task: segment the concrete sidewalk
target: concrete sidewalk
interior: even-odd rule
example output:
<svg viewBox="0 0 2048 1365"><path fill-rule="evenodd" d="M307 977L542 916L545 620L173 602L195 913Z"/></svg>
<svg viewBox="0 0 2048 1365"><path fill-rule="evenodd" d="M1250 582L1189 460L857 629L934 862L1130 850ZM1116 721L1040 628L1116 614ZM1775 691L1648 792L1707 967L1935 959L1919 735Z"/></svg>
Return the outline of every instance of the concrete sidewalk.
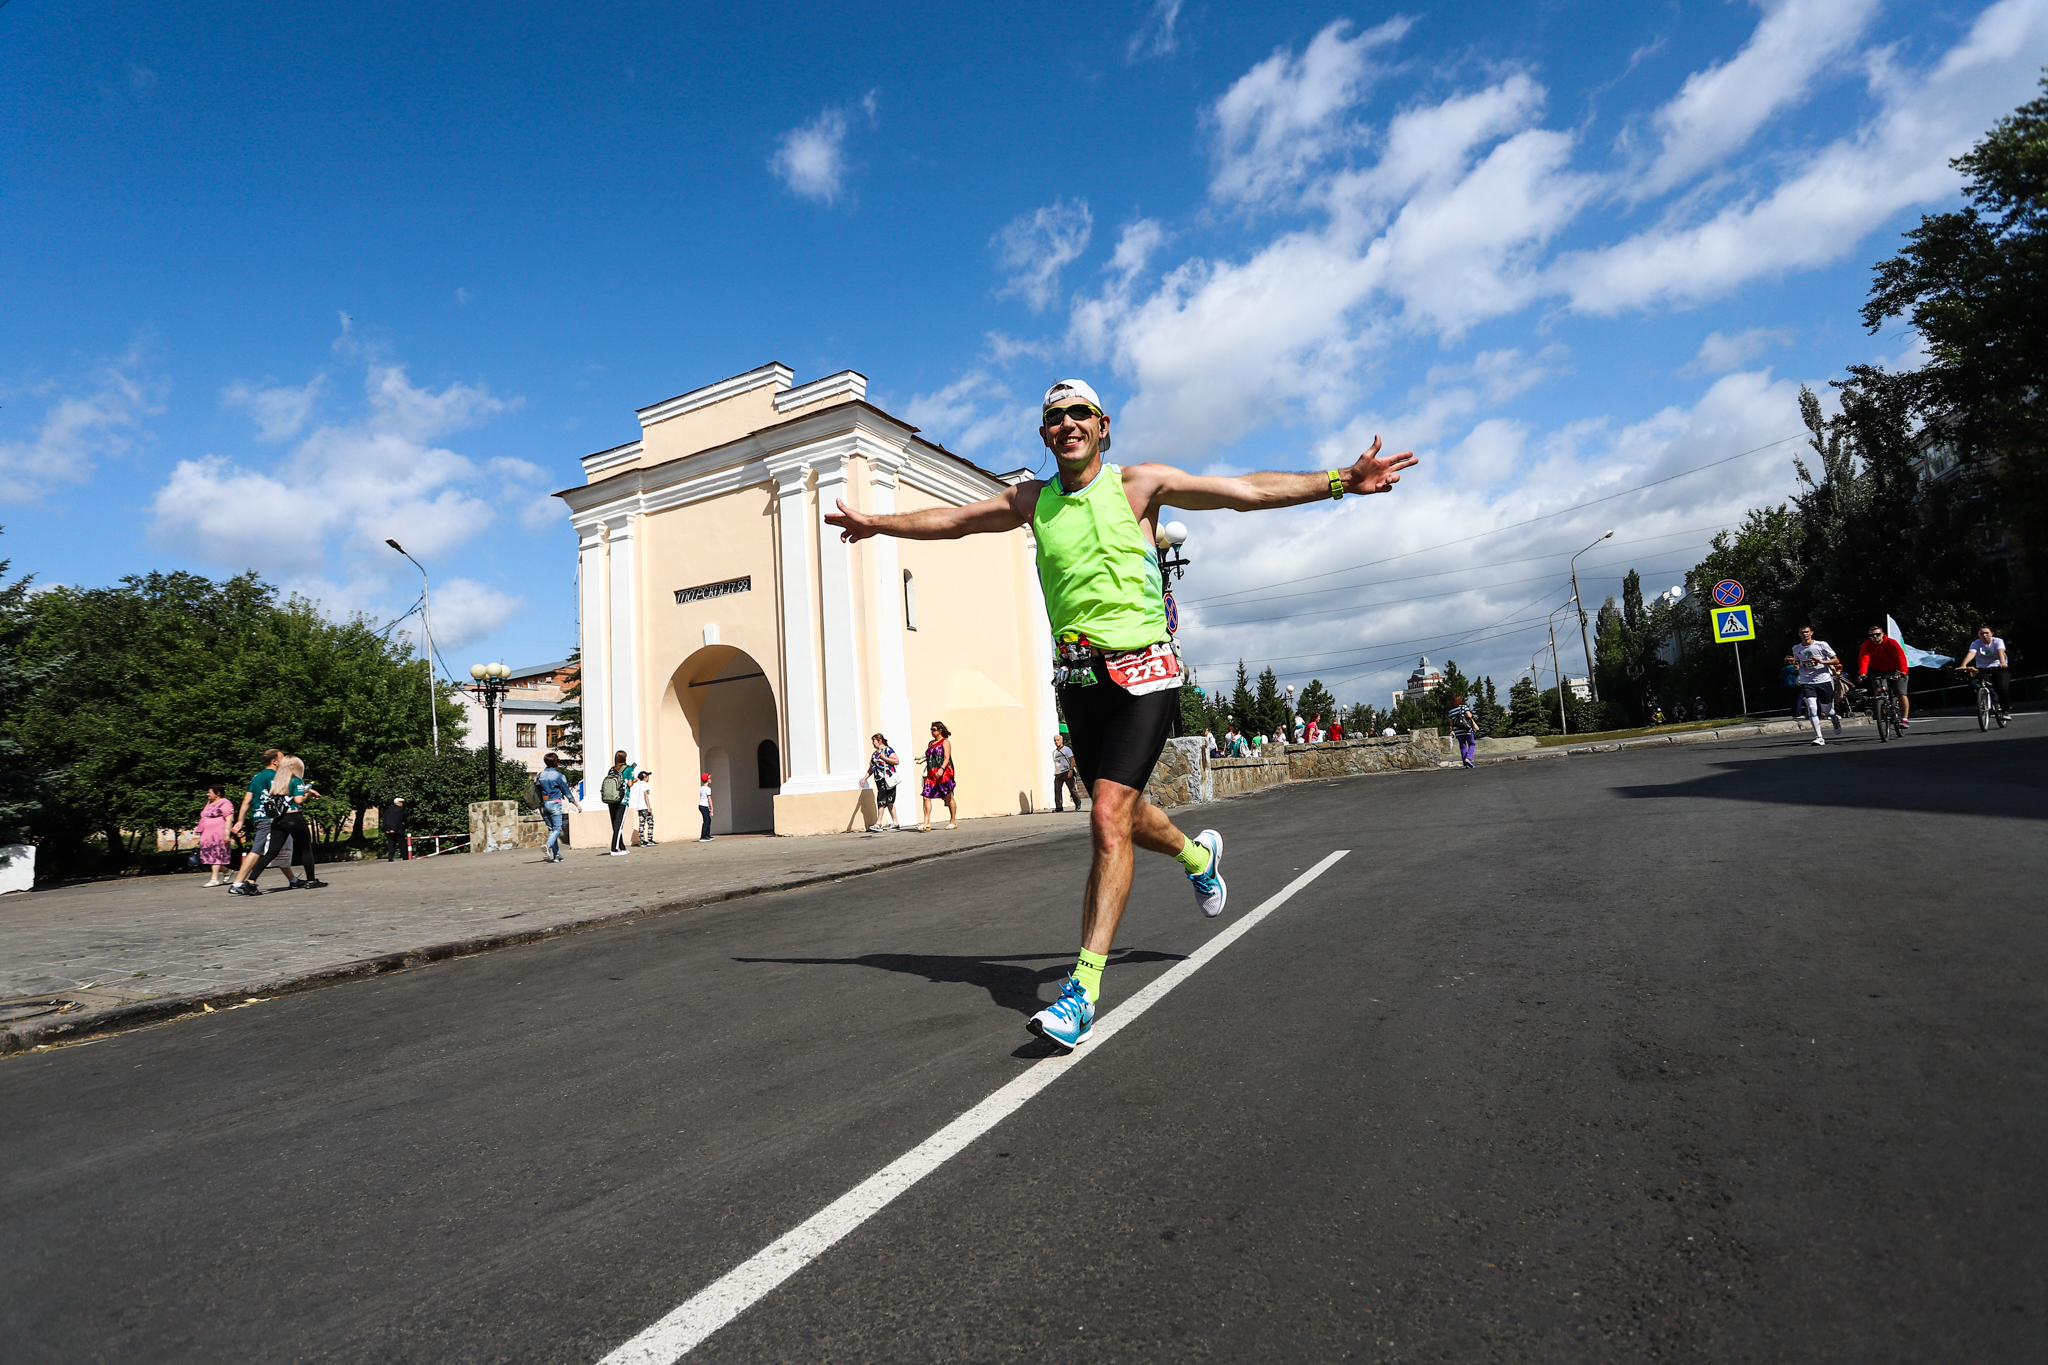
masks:
<svg viewBox="0 0 2048 1365"><path fill-rule="evenodd" d="M545 864L538 849L415 860L409 863L345 862L321 866L329 887L241 898L202 888L203 873L98 882L0 898L0 1055L112 1025L125 1026L242 998L279 993L551 937L608 922L823 881L1033 837L1085 834L1086 816L1069 812L970 820L952 832L825 835L794 839L739 835L637 848L624 858L570 849L562 865ZM284 886L273 872L263 885Z"/></svg>

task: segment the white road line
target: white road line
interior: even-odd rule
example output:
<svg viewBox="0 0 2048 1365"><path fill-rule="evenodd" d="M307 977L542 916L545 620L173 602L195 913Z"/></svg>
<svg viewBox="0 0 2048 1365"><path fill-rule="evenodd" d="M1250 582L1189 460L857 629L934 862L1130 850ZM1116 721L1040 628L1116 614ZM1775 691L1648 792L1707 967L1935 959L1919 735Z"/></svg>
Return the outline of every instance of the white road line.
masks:
<svg viewBox="0 0 2048 1365"><path fill-rule="evenodd" d="M1093 1054L1110 1039L1348 853L1338 849L1096 1023L1090 1040L1078 1051L1040 1061L931 1136L603 1358L599 1365L672 1365L946 1161Z"/></svg>

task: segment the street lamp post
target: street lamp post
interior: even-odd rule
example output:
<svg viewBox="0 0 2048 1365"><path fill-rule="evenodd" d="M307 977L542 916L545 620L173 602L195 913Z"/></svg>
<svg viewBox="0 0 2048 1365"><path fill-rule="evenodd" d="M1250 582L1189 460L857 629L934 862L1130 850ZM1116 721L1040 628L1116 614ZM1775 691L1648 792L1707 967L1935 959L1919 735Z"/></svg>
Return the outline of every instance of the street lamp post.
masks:
<svg viewBox="0 0 2048 1365"><path fill-rule="evenodd" d="M497 710L509 686L508 679L512 670L500 661L488 664L476 664L471 667L470 674L476 681L471 689L485 705L487 719L488 799L494 802L498 799L497 784Z"/></svg>
<svg viewBox="0 0 2048 1365"><path fill-rule="evenodd" d="M1611 528L1594 542L1571 557L1570 566L1573 600L1577 607L1582 636L1582 647L1585 652L1591 698L1595 702L1599 701L1596 673L1591 660L1587 620L1576 579L1575 566L1576 558L1613 536L1614 532Z"/></svg>
<svg viewBox="0 0 2048 1365"><path fill-rule="evenodd" d="M1283 738L1283 743L1294 743L1295 724L1294 699L1295 687L1291 684L1285 686L1285 734Z"/></svg>
<svg viewBox="0 0 2048 1365"><path fill-rule="evenodd" d="M1548 619L1550 642L1549 646L1553 656L1553 664L1557 679L1560 713L1560 725L1562 733L1569 734L1565 697L1566 681L1561 669L1561 663L1555 638L1555 617L1558 612L1580 605L1575 600L1551 612Z"/></svg>
<svg viewBox="0 0 2048 1365"><path fill-rule="evenodd" d="M430 593L426 570L394 538L387 538L387 544L415 565L422 572L423 584L422 608L424 629L427 645L425 660L429 677L429 691L430 722L434 752L438 757L438 699L436 695L431 630Z"/></svg>

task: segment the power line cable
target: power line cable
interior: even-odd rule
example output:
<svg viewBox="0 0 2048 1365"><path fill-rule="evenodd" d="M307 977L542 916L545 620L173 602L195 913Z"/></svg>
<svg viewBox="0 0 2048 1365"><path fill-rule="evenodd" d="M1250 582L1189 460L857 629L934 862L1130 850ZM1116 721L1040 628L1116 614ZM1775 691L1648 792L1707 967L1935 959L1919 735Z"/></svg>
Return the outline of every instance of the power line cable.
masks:
<svg viewBox="0 0 2048 1365"><path fill-rule="evenodd" d="M1526 526L1620 498L1755 454L1803 437L1808 433L1802 432L1683 471L1522 521L1431 546L1339 569L1266 584L1201 600L1214 601L1354 571L1456 545Z"/></svg>

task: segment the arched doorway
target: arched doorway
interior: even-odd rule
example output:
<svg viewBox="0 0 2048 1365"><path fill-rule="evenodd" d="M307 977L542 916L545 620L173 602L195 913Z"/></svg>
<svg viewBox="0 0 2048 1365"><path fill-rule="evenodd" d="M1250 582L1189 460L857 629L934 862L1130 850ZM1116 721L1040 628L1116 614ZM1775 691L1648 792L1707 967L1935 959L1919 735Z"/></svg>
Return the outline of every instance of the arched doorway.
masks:
<svg viewBox="0 0 2048 1365"><path fill-rule="evenodd" d="M779 744L779 714L775 696L762 668L749 653L727 646L709 646L692 655L674 674L666 704L674 708L685 725L664 728L663 760L683 781L657 782L669 804L660 811L671 828L694 827L698 774L711 773L715 807L713 833L772 832L775 800L782 774L778 763L772 785L763 785L771 775L757 760L762 744Z"/></svg>

